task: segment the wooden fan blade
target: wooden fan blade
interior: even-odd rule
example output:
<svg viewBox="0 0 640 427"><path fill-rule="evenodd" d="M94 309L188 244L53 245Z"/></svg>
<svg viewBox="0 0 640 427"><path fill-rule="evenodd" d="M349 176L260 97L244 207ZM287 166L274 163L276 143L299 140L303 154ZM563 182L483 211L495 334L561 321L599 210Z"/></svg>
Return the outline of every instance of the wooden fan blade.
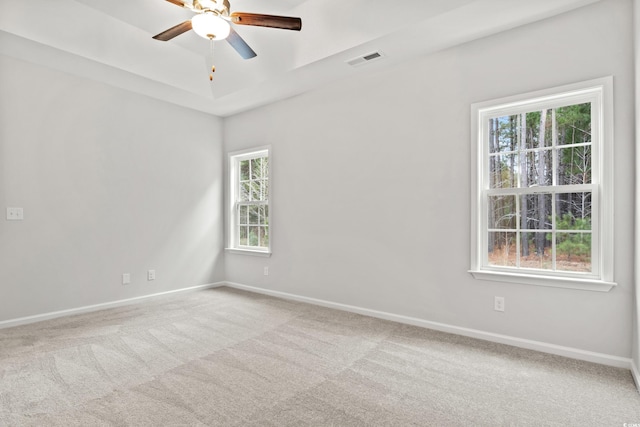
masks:
<svg viewBox="0 0 640 427"><path fill-rule="evenodd" d="M152 37L154 39L162 41L167 41L192 29L192 25L190 20L184 22L166 30Z"/></svg>
<svg viewBox="0 0 640 427"><path fill-rule="evenodd" d="M187 7L184 2L185 1L177 0L166 0L166 1L181 7Z"/></svg>
<svg viewBox="0 0 640 427"><path fill-rule="evenodd" d="M230 16L233 23L242 25L259 26L284 29L291 30L300 31L302 26L301 18L260 14L240 12L233 12Z"/></svg>
<svg viewBox="0 0 640 427"><path fill-rule="evenodd" d="M240 54L243 59L250 59L258 55L253 50L232 27L229 34L226 39L231 46Z"/></svg>

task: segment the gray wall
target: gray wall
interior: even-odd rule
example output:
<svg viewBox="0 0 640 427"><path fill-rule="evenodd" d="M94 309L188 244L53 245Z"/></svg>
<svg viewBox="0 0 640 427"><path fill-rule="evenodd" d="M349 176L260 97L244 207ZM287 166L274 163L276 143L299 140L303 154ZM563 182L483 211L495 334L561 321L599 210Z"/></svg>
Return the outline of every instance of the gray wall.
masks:
<svg viewBox="0 0 640 427"><path fill-rule="evenodd" d="M636 129L635 140L636 146L635 155L636 159L635 194L635 217L636 221L635 236L635 257L634 270L635 274L634 278L635 288L635 305L633 325L632 356L637 387L640 391L640 290L639 292L640 281L640 188L640 151L638 147L640 143L640 27L640 0L634 0L633 4L634 10L634 44L635 50L634 54L635 66L635 119Z"/></svg>
<svg viewBox="0 0 640 427"><path fill-rule="evenodd" d="M3 209L0 225L0 321L135 297L223 280L222 175L221 119L147 98L97 83L6 57L0 56L0 203ZM4 221L6 206L24 207L25 221ZM121 284L121 273L131 273L133 282L127 286ZM157 278L154 282L146 282L146 269L155 269Z"/></svg>
<svg viewBox="0 0 640 427"><path fill-rule="evenodd" d="M323 89L225 119L225 151L272 144L272 257L267 259L243 255L225 254L226 278L232 282L473 329L626 358L631 357L633 274L633 232L634 150L632 13L630 0L607 0L563 15L402 64L390 70L343 80ZM607 293L550 288L474 280L467 272L469 266L470 158L469 127L470 103L601 77L614 75L615 93L615 279L620 286ZM493 312L493 298L497 295L506 297L506 313ZM269 276L262 276L265 265L269 265Z"/></svg>

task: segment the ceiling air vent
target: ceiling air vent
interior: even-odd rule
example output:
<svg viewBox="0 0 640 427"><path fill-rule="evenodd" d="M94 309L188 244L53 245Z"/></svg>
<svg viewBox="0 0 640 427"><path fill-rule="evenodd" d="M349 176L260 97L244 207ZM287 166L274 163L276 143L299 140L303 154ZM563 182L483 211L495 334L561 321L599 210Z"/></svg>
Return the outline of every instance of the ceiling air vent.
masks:
<svg viewBox="0 0 640 427"><path fill-rule="evenodd" d="M376 60L384 56L383 55L380 51L376 51L371 53L360 56L345 62L350 65L354 67L362 65L371 61Z"/></svg>

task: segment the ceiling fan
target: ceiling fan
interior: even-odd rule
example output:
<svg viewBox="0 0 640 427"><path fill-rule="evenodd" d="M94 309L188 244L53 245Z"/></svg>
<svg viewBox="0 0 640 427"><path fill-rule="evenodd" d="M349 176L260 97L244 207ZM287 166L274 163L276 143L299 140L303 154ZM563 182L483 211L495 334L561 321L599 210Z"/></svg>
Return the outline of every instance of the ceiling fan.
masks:
<svg viewBox="0 0 640 427"><path fill-rule="evenodd" d="M230 4L228 0L165 0L171 3L190 10L197 14L192 19L181 23L154 36L154 40L167 41L192 29L200 36L212 40L226 40L245 60L257 56L253 50L230 25L230 23L241 25L258 26L300 31L302 26L301 18L240 12L230 13Z"/></svg>

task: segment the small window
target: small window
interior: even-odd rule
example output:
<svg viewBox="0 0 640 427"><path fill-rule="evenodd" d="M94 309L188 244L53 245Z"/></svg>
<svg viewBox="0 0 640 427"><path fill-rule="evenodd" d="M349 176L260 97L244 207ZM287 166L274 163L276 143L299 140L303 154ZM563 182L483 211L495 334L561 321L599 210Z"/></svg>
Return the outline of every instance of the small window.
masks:
<svg viewBox="0 0 640 427"><path fill-rule="evenodd" d="M568 87L473 105L472 110L474 163L477 169L474 178L471 271L476 278L597 290L609 290L612 285L613 220L612 213L612 157L613 144L611 128L611 79L603 79Z"/></svg>
<svg viewBox="0 0 640 427"><path fill-rule="evenodd" d="M229 249L270 254L270 212L269 199L270 195L269 164L269 148L263 148L255 150L233 153L229 154L229 193L230 197L229 210Z"/></svg>

